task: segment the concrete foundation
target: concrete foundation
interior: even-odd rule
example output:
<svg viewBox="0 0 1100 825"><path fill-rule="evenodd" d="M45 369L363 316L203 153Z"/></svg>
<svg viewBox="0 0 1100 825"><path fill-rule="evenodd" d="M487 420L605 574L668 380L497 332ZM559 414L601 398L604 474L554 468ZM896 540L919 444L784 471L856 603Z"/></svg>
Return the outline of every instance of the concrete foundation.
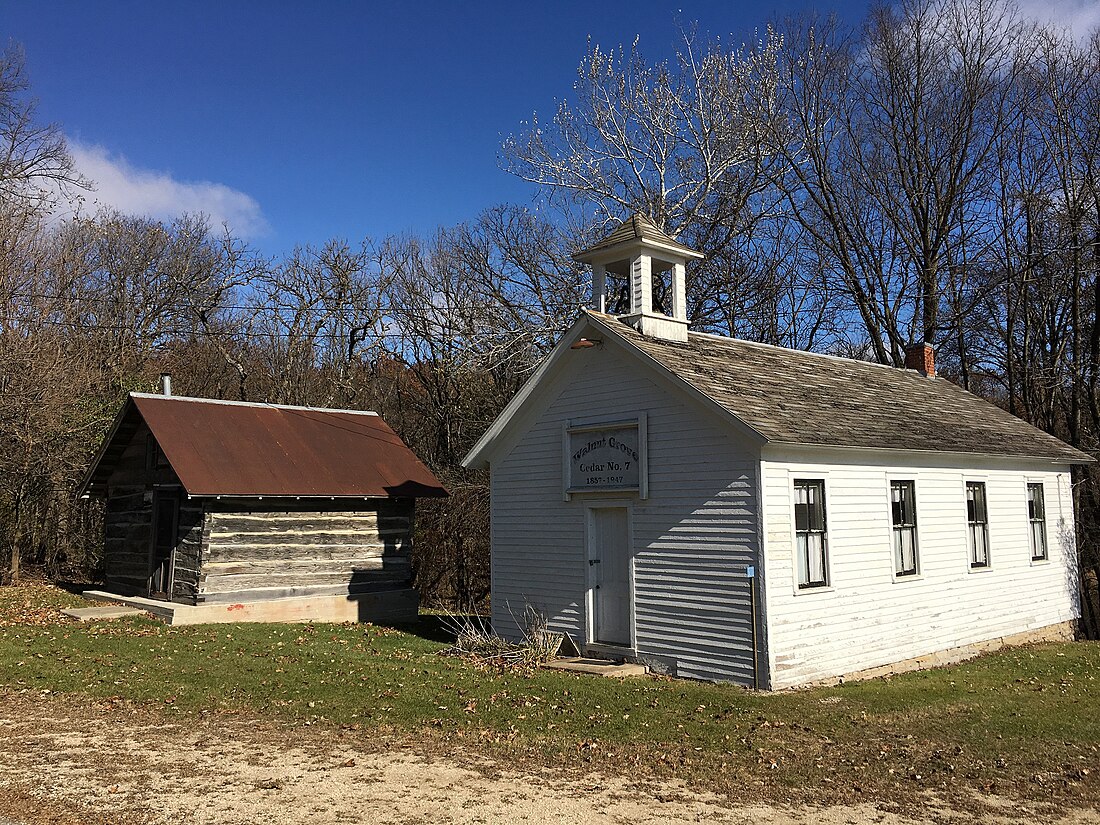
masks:
<svg viewBox="0 0 1100 825"><path fill-rule="evenodd" d="M840 684L845 682L879 678L914 671L957 664L982 654L996 651L1006 647L1043 642L1061 642L1074 640L1076 635L1076 621L1069 621L1053 625L933 653L828 679L818 680L796 686L793 690L805 688Z"/></svg>
<svg viewBox="0 0 1100 825"><path fill-rule="evenodd" d="M124 596L106 591L84 590L83 597L122 603L129 607L141 609L171 625L256 622L317 623L367 622L379 624L398 624L416 621L418 613L418 594L413 588L337 596L315 596L207 604L193 606L135 596Z"/></svg>

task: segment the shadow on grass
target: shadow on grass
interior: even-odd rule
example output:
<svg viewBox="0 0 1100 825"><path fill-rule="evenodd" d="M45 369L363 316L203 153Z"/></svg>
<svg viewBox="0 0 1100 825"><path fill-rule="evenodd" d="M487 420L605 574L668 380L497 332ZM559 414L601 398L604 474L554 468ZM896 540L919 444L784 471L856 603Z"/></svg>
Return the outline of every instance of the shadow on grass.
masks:
<svg viewBox="0 0 1100 825"><path fill-rule="evenodd" d="M54 586L71 594L79 596L86 590L95 589L100 589L104 586L102 582L55 580L51 582Z"/></svg>
<svg viewBox="0 0 1100 825"><path fill-rule="evenodd" d="M445 644L453 644L456 640L456 629L468 623L478 626L488 627L489 620L485 617L481 617L474 614L447 614L425 613L419 616L415 623L395 624L395 628L429 641Z"/></svg>

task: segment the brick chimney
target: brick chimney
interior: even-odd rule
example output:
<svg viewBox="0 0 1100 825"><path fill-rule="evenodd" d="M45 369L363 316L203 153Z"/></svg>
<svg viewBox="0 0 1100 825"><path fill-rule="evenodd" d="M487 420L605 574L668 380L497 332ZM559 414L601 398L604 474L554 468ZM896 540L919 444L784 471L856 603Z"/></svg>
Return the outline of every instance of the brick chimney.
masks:
<svg viewBox="0 0 1100 825"><path fill-rule="evenodd" d="M934 348L930 343L922 342L907 347L905 355L905 367L919 372L926 377L935 377Z"/></svg>

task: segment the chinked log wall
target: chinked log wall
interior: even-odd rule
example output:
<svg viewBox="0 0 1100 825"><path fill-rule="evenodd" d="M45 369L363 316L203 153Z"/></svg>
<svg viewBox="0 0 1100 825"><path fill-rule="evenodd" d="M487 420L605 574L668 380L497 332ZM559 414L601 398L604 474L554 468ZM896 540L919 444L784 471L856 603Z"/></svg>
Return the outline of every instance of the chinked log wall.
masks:
<svg viewBox="0 0 1100 825"><path fill-rule="evenodd" d="M150 569L150 549L153 509L147 499L150 493L143 485L113 489L105 515L105 580L119 592L142 595L148 592ZM203 537L204 509L202 503L179 496L178 530L172 578L172 597L177 600L194 603L198 590Z"/></svg>
<svg viewBox="0 0 1100 825"><path fill-rule="evenodd" d="M179 505L177 537L173 567L172 596L173 600L193 603L197 601L201 569L203 548L205 511L202 501L183 497Z"/></svg>
<svg viewBox="0 0 1100 825"><path fill-rule="evenodd" d="M198 601L213 602L311 595L357 593L411 587L410 544L413 510L413 502L380 500L356 505L359 509L307 511L256 503L255 509L244 510L238 503L231 512L220 508L207 511L202 539L203 551L198 583Z"/></svg>

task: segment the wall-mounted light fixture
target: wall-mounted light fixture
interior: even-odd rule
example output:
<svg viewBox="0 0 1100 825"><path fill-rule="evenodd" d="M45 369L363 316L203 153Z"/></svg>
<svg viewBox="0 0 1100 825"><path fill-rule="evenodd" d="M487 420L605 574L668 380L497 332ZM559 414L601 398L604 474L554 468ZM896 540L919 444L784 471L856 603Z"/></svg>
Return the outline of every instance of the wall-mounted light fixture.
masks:
<svg viewBox="0 0 1100 825"><path fill-rule="evenodd" d="M603 341L598 339L589 339L581 337L569 347L573 350L579 350L591 348L598 345L602 345Z"/></svg>

